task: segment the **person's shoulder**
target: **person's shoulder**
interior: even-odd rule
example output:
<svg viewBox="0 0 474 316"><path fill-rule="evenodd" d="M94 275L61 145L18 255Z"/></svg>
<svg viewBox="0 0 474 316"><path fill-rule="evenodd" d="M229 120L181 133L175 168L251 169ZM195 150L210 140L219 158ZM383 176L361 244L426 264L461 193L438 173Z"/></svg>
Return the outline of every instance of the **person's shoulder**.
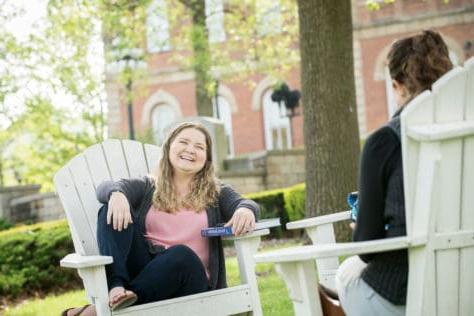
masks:
<svg viewBox="0 0 474 316"><path fill-rule="evenodd" d="M132 184L136 184L140 183L149 184L153 184L155 181L153 176L151 175L146 175L144 176L140 176L128 178L122 178L118 181Z"/></svg>
<svg viewBox="0 0 474 316"><path fill-rule="evenodd" d="M398 137L395 133L392 128L387 125L384 125L375 131L368 137L366 141L366 145L377 146L382 146L399 142Z"/></svg>
<svg viewBox="0 0 474 316"><path fill-rule="evenodd" d="M392 129L392 128L386 125L381 127L372 133L367 139L365 143L363 151L365 155L375 153L373 154L379 153L383 153L390 152L394 149L400 146L400 142L398 137Z"/></svg>
<svg viewBox="0 0 474 316"><path fill-rule="evenodd" d="M235 191L233 187L229 184L221 181L220 180L217 184L218 191L220 195Z"/></svg>
<svg viewBox="0 0 474 316"><path fill-rule="evenodd" d="M220 181L217 184L217 185L220 189L227 188L232 188L232 186L230 184Z"/></svg>
<svg viewBox="0 0 474 316"><path fill-rule="evenodd" d="M120 179L120 181L121 185L126 187L137 192L146 191L144 192L153 191L155 187L155 180L152 176L148 175L145 175L145 176L129 178L130 179Z"/></svg>
<svg viewBox="0 0 474 316"><path fill-rule="evenodd" d="M232 199L240 196L240 195L236 189L230 184L221 182L220 181L217 185L219 189L218 190L218 195L220 199L225 199L230 198Z"/></svg>

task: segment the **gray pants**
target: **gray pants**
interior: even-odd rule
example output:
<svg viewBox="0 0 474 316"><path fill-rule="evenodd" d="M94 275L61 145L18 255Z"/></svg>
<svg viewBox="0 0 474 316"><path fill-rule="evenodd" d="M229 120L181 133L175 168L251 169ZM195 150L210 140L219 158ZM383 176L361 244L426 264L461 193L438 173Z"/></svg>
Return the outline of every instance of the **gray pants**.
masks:
<svg viewBox="0 0 474 316"><path fill-rule="evenodd" d="M405 315L405 306L401 306L395 305L385 299L378 294L368 285L361 279L361 273L366 265L358 256L354 256L345 260L338 269L336 276L336 287L341 304L347 316L393 316L401 316Z"/></svg>

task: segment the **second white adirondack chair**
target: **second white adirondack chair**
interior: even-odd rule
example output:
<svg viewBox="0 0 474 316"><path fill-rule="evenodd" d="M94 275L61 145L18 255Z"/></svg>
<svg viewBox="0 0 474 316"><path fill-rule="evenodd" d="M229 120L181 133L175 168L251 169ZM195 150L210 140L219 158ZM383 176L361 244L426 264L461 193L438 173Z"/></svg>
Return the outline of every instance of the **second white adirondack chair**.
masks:
<svg viewBox="0 0 474 316"><path fill-rule="evenodd" d="M160 147L127 140L107 140L101 144L93 145L74 158L65 166L57 172L54 179L55 187L66 213L76 253L68 255L61 260L61 266L78 269L90 302L95 304L98 315L177 315L181 316L190 315L230 315L239 313L248 312L253 315L262 315L255 272L253 257L259 246L261 236L269 233L268 229L259 230L245 236L232 238L236 247L241 281L241 285L173 299L129 307L112 313L108 305L108 291L104 266L112 262L112 257L99 255L96 238L97 212L100 206L95 194L95 188L104 180L118 180L122 178L140 177L150 173L160 158Z"/></svg>
<svg viewBox="0 0 474 316"><path fill-rule="evenodd" d="M415 98L401 115L401 133L407 232L407 236L387 239L339 244L334 243L332 222L349 218L348 212L339 213L288 224L290 228L306 228L313 240L314 245L289 248L256 255L256 262L275 262L279 272L287 285L296 315L322 315L321 306L317 292L318 275L315 265L320 270L319 277L332 287L335 271L338 265L337 257L379 252L407 248L409 256L409 275L406 314L413 316L474 315L474 137L474 58L465 63L464 69L459 67L448 72L433 85L432 92L426 91Z"/></svg>

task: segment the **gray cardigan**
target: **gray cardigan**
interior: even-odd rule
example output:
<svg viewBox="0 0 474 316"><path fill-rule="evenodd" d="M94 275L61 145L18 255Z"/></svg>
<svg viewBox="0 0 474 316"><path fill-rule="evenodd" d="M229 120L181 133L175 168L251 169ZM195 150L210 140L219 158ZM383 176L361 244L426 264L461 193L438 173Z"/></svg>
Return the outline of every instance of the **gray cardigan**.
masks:
<svg viewBox="0 0 474 316"><path fill-rule="evenodd" d="M141 232L142 237L145 233L145 221L146 215L152 204L153 193L155 189L154 182L151 178L147 177L142 178L126 179L122 179L118 181L106 181L100 184L96 191L98 201L105 204L108 203L111 192L118 191L124 193L130 204L133 220ZM230 185L222 184L220 188L217 205L215 206L210 206L206 209L209 227L214 226L219 223L228 222L237 208L245 207L253 211L256 219L258 219L259 209L258 204L251 200L243 199ZM227 288L224 256L221 238L209 238L209 262L210 284L211 289Z"/></svg>

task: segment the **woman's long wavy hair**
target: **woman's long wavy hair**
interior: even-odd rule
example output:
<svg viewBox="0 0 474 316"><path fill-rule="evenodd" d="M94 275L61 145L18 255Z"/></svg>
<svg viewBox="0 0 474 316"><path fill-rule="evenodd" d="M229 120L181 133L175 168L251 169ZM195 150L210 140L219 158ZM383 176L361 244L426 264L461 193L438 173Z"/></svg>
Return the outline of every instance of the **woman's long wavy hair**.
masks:
<svg viewBox="0 0 474 316"><path fill-rule="evenodd" d="M396 41L392 46L388 54L388 65L391 78L404 85L408 91L410 99L414 97L425 90L431 89L432 84L453 67L449 57L449 50L439 33L431 30L426 30L421 33Z"/></svg>
<svg viewBox="0 0 474 316"><path fill-rule="evenodd" d="M180 208L185 208L194 210L199 213L210 206L215 205L219 191L219 182L216 177L213 163L212 148L212 141L208 131L204 126L198 123L190 122L186 122L179 125L171 131L162 146L162 157L154 174L155 188L153 199L153 205L155 208L165 212L172 213L176 212ZM179 199L173 182L174 170L169 159L170 147L172 143L180 133L180 132L186 129L194 129L200 132L205 136L206 146L206 161L204 167L194 175L190 185L190 193L182 200Z"/></svg>

